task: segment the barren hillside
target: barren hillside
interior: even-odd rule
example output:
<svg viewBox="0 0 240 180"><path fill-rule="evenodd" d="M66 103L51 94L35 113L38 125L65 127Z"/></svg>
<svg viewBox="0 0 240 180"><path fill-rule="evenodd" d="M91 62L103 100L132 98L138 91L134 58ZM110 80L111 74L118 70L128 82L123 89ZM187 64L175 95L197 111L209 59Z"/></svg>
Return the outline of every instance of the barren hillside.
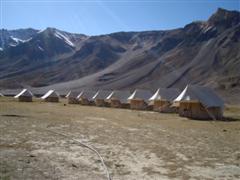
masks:
<svg viewBox="0 0 240 180"><path fill-rule="evenodd" d="M28 41L15 46L7 47L0 52L0 88L20 88L26 86L36 87L43 91L50 88L62 90L89 88L100 89L98 88L111 89L133 89L137 87L152 89L160 87L176 87L181 89L187 84L198 84L211 86L221 93L226 100L233 100L240 103L239 95L240 83L240 13L237 11L228 11L223 9L219 9L206 21L197 21L189 24L182 28L164 31L130 32L122 32L98 36L89 36L64 32L53 28L49 28L43 31L37 33Z"/></svg>

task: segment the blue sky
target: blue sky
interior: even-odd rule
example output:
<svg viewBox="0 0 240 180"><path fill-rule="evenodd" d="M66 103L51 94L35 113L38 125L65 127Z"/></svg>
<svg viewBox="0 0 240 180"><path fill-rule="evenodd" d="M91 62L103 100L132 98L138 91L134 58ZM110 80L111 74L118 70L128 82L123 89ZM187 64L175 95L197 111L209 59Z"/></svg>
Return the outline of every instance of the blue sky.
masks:
<svg viewBox="0 0 240 180"><path fill-rule="evenodd" d="M240 10L240 0L148 0L104 0L100 1L96 0L83 1L83 0L20 0L0 0L1 8L0 7L1 21L0 28L13 29L31 27L37 29L44 29L47 27L54 27L65 31L81 33L89 35L93 35L104 34L121 31L161 30L170 29L181 27L195 20L207 20L210 15L216 11L218 7L224 8L230 10Z"/></svg>

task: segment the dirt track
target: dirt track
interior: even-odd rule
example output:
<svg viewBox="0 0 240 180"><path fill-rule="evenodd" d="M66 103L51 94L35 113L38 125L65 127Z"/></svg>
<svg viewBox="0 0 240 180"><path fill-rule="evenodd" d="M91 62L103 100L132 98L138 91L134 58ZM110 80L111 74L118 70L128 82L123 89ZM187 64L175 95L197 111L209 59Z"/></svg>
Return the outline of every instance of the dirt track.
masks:
<svg viewBox="0 0 240 180"><path fill-rule="evenodd" d="M21 103L2 98L0 100L0 179L64 179L68 180L77 179L90 179L97 180L106 179L102 166L98 157L88 149L80 146L71 139L75 139L95 147L103 157L114 180L165 179L240 179L240 121L222 122L197 121L179 117L174 114L162 114L144 111L135 111L120 109L101 108L75 105L70 105L64 106L62 102L57 104L36 102L32 103ZM68 138L52 133L55 132L60 132L68 135Z"/></svg>

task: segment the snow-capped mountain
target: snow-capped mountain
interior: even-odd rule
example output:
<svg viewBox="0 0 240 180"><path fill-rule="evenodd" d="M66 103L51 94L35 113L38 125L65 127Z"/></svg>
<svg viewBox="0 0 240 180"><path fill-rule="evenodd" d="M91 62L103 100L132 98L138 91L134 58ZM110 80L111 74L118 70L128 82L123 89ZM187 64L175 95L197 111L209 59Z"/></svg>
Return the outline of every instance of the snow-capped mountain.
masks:
<svg viewBox="0 0 240 180"><path fill-rule="evenodd" d="M77 50L79 45L83 40L87 38L87 36L79 34L75 34L69 33L52 28L46 28L45 30L37 31L30 36L24 36L26 37L21 39L13 36L15 34L8 33L9 36L4 38L7 39L8 45L3 47L2 53L7 56L10 56L12 60L24 54L26 59L33 62L40 61L38 60L45 61L53 61L57 59L61 56L67 56L67 54L70 54Z"/></svg>
<svg viewBox="0 0 240 180"><path fill-rule="evenodd" d="M0 29L0 48L3 50L11 46L16 46L20 44L30 40L32 37L36 35L39 30L34 29L30 28L26 29L10 30L3 29Z"/></svg>
<svg viewBox="0 0 240 180"><path fill-rule="evenodd" d="M45 35L49 36L50 34L55 37L66 43L66 45L70 45L69 46L74 48L75 46L74 42L78 41L79 39L79 35L75 34L73 34L58 30L55 28L47 28L43 30L38 30L29 28L27 29L11 30L1 29L0 32L0 46L1 50L3 50L9 47L14 47L19 45L20 44L25 43L31 40L37 36L45 34ZM43 49L39 46L40 48L38 49L42 50Z"/></svg>

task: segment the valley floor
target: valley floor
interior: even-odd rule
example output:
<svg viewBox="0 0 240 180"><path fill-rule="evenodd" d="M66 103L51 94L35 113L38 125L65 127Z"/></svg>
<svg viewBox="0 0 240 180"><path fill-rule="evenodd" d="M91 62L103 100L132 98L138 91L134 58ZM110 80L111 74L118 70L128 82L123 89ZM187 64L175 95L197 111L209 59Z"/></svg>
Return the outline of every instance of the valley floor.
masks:
<svg viewBox="0 0 240 180"><path fill-rule="evenodd" d="M77 105L64 105L64 100L60 103L47 103L36 101L32 103L23 103L17 102L11 98L0 98L0 180L10 179L39 180L45 179L84 180L95 180L107 179L98 157L88 149L79 145L74 139L85 143L96 148L103 157L111 175L114 180L127 180L180 179L240 179L240 107L227 107L226 114L231 121L198 121L179 117L175 114L162 114L153 112L83 106ZM61 133L67 136L62 136L56 133Z"/></svg>

